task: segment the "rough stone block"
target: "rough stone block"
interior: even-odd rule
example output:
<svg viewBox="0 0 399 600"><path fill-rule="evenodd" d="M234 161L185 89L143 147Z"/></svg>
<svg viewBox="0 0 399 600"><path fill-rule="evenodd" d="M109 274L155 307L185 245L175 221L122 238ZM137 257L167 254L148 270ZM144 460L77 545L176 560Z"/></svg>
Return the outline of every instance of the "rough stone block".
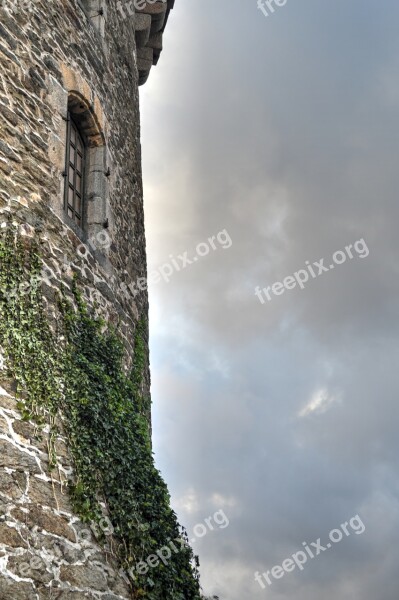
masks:
<svg viewBox="0 0 399 600"><path fill-rule="evenodd" d="M10 527L5 523L0 523L0 543L14 548L23 548L28 547L26 543L22 538L18 531L14 528Z"/></svg>
<svg viewBox="0 0 399 600"><path fill-rule="evenodd" d="M135 35L136 43L137 47L144 47L147 43L149 39L150 35L151 25L152 23L151 16L147 14L137 14L135 21Z"/></svg>
<svg viewBox="0 0 399 600"><path fill-rule="evenodd" d="M60 572L60 580L69 582L73 586L79 588L90 588L97 591L104 592L108 590L107 580L103 572L91 565L87 566L62 566Z"/></svg>
<svg viewBox="0 0 399 600"><path fill-rule="evenodd" d="M12 510L11 513L14 518L25 524L31 529L36 526L40 529L66 539L72 542L76 542L76 535L73 529L69 525L68 521L63 517L55 514L51 511L47 510L35 505L29 505L25 506L30 509L27 514L18 508Z"/></svg>
<svg viewBox="0 0 399 600"><path fill-rule="evenodd" d="M31 501L36 504L56 509L65 512L72 513L72 509L70 501L66 491L61 492L61 486L56 482L52 485L51 481L47 482L32 475L29 482L29 497Z"/></svg>
<svg viewBox="0 0 399 600"><path fill-rule="evenodd" d="M29 552L22 555L10 557L7 564L8 570L20 577L31 579L36 583L47 584L51 582L55 575L48 571L45 563L42 558Z"/></svg>
<svg viewBox="0 0 399 600"><path fill-rule="evenodd" d="M0 471L0 494L7 496L15 500L19 500L23 494L26 488L27 484L27 480L25 474L21 472L8 473L2 468Z"/></svg>
<svg viewBox="0 0 399 600"><path fill-rule="evenodd" d="M39 474L41 472L37 462L34 457L25 452L24 452L11 443L3 439L0 439L0 467L6 467L18 470L27 470L33 473Z"/></svg>
<svg viewBox="0 0 399 600"><path fill-rule="evenodd" d="M54 600L91 600L94 598L91 594L83 592L64 590L66 591L61 591L56 594L59 594L55 596ZM39 600L49 600L47 595L42 597L39 594Z"/></svg>
<svg viewBox="0 0 399 600"><path fill-rule="evenodd" d="M35 590L32 584L24 582L18 582L4 576L5 575L0 574L0 600L37 600L37 595Z"/></svg>

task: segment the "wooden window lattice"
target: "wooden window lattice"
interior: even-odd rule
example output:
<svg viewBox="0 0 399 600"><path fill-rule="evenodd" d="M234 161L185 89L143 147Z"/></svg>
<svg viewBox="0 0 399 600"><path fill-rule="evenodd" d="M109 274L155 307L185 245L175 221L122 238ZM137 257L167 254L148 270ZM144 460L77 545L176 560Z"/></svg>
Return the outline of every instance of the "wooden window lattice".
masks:
<svg viewBox="0 0 399 600"><path fill-rule="evenodd" d="M66 179L64 205L65 211L69 217L82 229L83 219L84 187L85 151L85 146L82 138L70 114L68 114L66 164L65 175Z"/></svg>

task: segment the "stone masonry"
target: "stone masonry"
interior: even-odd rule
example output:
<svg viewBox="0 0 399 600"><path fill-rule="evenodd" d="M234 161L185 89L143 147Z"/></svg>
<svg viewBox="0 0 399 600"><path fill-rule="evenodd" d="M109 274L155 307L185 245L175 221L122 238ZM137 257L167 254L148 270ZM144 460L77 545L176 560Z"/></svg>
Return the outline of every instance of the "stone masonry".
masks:
<svg viewBox="0 0 399 600"><path fill-rule="evenodd" d="M89 598L112 600L129 598L129 589L112 558L111 549L97 544L95 535L74 516L66 493L62 485L71 469L67 448L63 439L59 438L56 444L59 467L58 473L49 477L46 434L39 443L34 426L21 420L11 388L7 384L10 394L4 388L0 390L0 514L0 600L81 600Z"/></svg>
<svg viewBox="0 0 399 600"><path fill-rule="evenodd" d="M147 316L146 260L141 167L139 100L138 86L146 81L152 65L157 63L162 47L162 36L173 1L61 0L0 0L0 226L10 215L23 236L40 238L45 273L43 290L49 314L54 313L56 293L62 282L70 289L74 272L79 274L85 299L109 322L117 326L126 346L126 367L130 366L134 353L134 332L139 319ZM112 545L99 545L93 532L74 515L63 486L71 471L68 449L62 436L57 441L58 473L49 475L46 430L41 438L33 424L22 421L14 398L15 384L2 378L0 366L0 600L125 600L130 597L128 588L112 557ZM82 229L69 219L64 209L65 163L67 124L70 114L78 125L87 146L84 223ZM149 393L150 379L147 365L143 392Z"/></svg>

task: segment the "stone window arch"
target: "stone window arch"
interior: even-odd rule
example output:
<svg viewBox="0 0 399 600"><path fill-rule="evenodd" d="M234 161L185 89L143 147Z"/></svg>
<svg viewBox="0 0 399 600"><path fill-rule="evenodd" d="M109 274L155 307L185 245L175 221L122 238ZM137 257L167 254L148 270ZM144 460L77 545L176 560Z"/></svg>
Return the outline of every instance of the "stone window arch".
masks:
<svg viewBox="0 0 399 600"><path fill-rule="evenodd" d="M103 232L108 228L109 220L109 210L108 206L109 186L108 180L110 173L109 167L106 163L107 157L105 138L93 107L81 93L76 91L69 91L68 96L67 117L66 122L67 130L65 156L66 160L64 198L64 217L67 223L84 242L91 241L91 249L103 252L110 246L104 242L108 236ZM79 138L83 147L83 151L78 152ZM101 241L93 244L93 239ZM69 201L69 197L73 200L73 204ZM75 162L71 161L71 153L73 158Z"/></svg>

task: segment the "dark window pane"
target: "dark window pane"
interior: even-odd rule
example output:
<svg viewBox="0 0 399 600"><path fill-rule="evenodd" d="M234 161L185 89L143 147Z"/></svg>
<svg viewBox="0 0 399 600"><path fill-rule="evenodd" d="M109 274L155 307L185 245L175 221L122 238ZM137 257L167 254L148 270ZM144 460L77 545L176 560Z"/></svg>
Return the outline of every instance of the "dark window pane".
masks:
<svg viewBox="0 0 399 600"><path fill-rule="evenodd" d="M72 145L70 147L70 163L73 164L75 163L75 151Z"/></svg>
<svg viewBox="0 0 399 600"><path fill-rule="evenodd" d="M74 170L70 165L69 170L69 183L72 185L74 185Z"/></svg>
<svg viewBox="0 0 399 600"><path fill-rule="evenodd" d="M69 206L73 207L74 199L74 189L70 187L69 186L68 197L68 202Z"/></svg>
<svg viewBox="0 0 399 600"><path fill-rule="evenodd" d="M76 195L75 200L75 210L80 216L81 212L81 199L79 195Z"/></svg>
<svg viewBox="0 0 399 600"><path fill-rule="evenodd" d="M72 121L71 126L71 141L74 145L76 142L76 130L74 125Z"/></svg>
<svg viewBox="0 0 399 600"><path fill-rule="evenodd" d="M68 215L70 218L74 218L73 217L74 214L72 210L68 208Z"/></svg>
<svg viewBox="0 0 399 600"><path fill-rule="evenodd" d="M77 156L77 169L81 174L82 170L82 157L80 153L78 153Z"/></svg>
<svg viewBox="0 0 399 600"><path fill-rule="evenodd" d="M81 193L81 176L77 174L76 175L76 190Z"/></svg>

